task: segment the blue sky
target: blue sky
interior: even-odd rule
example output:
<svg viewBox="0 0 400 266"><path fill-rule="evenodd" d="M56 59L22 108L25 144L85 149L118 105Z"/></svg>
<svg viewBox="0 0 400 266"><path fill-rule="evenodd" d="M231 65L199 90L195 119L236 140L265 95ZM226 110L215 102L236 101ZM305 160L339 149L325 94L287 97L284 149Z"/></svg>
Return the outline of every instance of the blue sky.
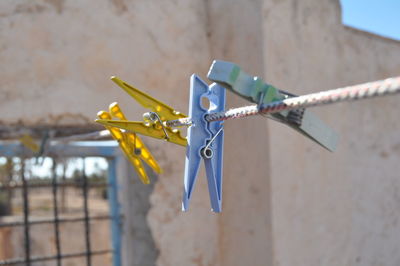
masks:
<svg viewBox="0 0 400 266"><path fill-rule="evenodd" d="M394 39L400 40L400 0L341 0L342 10L342 15L343 23L346 25Z"/></svg>

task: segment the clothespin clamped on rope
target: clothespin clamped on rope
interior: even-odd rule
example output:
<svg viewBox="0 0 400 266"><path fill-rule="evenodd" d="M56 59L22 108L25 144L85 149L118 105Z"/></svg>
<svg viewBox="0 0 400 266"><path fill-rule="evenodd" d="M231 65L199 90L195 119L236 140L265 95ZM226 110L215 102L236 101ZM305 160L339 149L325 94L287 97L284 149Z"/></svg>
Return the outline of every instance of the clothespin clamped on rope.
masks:
<svg viewBox="0 0 400 266"><path fill-rule="evenodd" d="M183 146L187 144L186 138L182 137L179 130L166 126L164 122L168 120L173 120L187 117L185 115L175 110L171 107L158 100L135 88L116 77L110 78L144 107L150 109L151 111L143 115L143 121L114 120L106 119L99 119L95 122L108 126L120 128L125 130L159 139L163 139L170 142Z"/></svg>
<svg viewBox="0 0 400 266"><path fill-rule="evenodd" d="M223 121L209 123L205 120L205 116L211 112L219 112L224 110L225 104L225 89L219 85L214 83L210 87L196 75L192 75L191 79L190 88L189 116L192 120L192 124L188 129L188 136L187 134L188 143L186 155L184 178L184 191L182 203L182 210L187 211L189 206L189 202L192 196L193 189L196 181L201 160L203 159L205 165L207 178L212 211L221 213L222 193L223 145ZM202 105L202 98L207 98L210 103L209 109Z"/></svg>
<svg viewBox="0 0 400 266"><path fill-rule="evenodd" d="M36 143L36 141L28 134L24 134L19 140L22 144L24 146L33 152L35 156L35 163L42 164L47 153L47 149L49 144L49 140L54 137L54 131L52 131L46 130L44 133L42 138L40 142L40 145Z"/></svg>
<svg viewBox="0 0 400 266"><path fill-rule="evenodd" d="M111 127L109 126L105 126L107 130L109 130L113 138L118 141L120 147L127 158L131 162L139 176L140 180L145 184L149 184L150 181L144 167L143 166L142 161L148 164L156 173L160 174L162 171L160 167L157 162L142 141L136 134L129 132L125 132L118 128ZM124 114L117 103L112 103L109 107L109 113L105 111L100 111L97 116L101 119L111 119L112 116L119 119L126 120L126 118Z"/></svg>
<svg viewBox="0 0 400 266"><path fill-rule="evenodd" d="M24 146L33 152L33 153L38 154L41 148L32 137L28 134L24 134L23 136L19 138L19 140L23 145Z"/></svg>
<svg viewBox="0 0 400 266"><path fill-rule="evenodd" d="M214 60L211 66L208 74L208 78L249 101L257 104L260 109L265 104L296 96L294 95L277 89L271 85L267 84L260 77L253 77L242 71L240 67L233 63L219 60ZM303 109L297 109L299 110L285 111L271 115L274 119L287 125L299 132L330 151L334 151L337 145L338 137L335 132L326 125L317 117L307 110Z"/></svg>

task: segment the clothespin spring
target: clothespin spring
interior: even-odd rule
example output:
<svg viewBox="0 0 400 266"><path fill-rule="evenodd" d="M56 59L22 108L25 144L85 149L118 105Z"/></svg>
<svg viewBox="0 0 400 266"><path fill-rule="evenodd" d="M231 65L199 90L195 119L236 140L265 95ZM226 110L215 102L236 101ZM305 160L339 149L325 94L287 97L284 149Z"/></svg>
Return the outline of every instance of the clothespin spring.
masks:
<svg viewBox="0 0 400 266"><path fill-rule="evenodd" d="M305 110L305 108L300 109L290 110L287 115L285 119L288 123L290 123L294 125L301 126L303 117ZM260 114L265 117L268 117L273 120L281 122L280 121L280 120L275 118L272 116L265 115L260 112L263 107L263 102L265 94L265 92L261 92L257 106L257 109ZM280 93L284 95L284 99L287 99L293 97L298 97L297 95L281 90L279 90Z"/></svg>
<svg viewBox="0 0 400 266"><path fill-rule="evenodd" d="M207 159L211 159L213 155L213 150L209 148L213 142L223 129L223 127L221 127L218 131L207 144L201 151L202 156Z"/></svg>
<svg viewBox="0 0 400 266"><path fill-rule="evenodd" d="M143 118L145 121L154 123L158 121L160 124L162 128L166 138L168 141L169 137L168 134L162 121L158 114L154 112L147 112L143 114Z"/></svg>

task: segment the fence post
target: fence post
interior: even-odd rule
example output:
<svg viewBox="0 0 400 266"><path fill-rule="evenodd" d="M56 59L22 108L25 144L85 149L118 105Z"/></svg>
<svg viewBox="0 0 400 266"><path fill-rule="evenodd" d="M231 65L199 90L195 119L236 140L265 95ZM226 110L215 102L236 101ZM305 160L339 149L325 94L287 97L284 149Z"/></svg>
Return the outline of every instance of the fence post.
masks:
<svg viewBox="0 0 400 266"><path fill-rule="evenodd" d="M118 187L116 166L117 156L112 159L108 159L108 189L107 191L111 217L111 222L110 220L111 226L112 239L113 257L113 266L122 266L121 255L121 236L122 232L121 231L122 225L121 218L120 205L118 199Z"/></svg>

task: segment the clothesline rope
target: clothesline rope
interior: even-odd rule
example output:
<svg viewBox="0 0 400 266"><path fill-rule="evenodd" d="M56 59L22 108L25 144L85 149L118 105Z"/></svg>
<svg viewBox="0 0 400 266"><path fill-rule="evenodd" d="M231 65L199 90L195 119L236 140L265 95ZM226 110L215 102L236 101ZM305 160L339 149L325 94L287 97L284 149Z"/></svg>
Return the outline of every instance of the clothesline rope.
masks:
<svg viewBox="0 0 400 266"><path fill-rule="evenodd" d="M400 76L382 80L351 86L325 91L294 97L293 97L263 105L259 107L256 105L247 106L231 109L225 111L208 114L205 118L207 122L219 121L250 116L260 114L267 114L281 112L287 110L291 110L331 104L347 101L352 101L377 97L387 95L391 95L400 93ZM191 125L191 120L189 117L175 120L166 121L166 125L172 127L187 126Z"/></svg>

